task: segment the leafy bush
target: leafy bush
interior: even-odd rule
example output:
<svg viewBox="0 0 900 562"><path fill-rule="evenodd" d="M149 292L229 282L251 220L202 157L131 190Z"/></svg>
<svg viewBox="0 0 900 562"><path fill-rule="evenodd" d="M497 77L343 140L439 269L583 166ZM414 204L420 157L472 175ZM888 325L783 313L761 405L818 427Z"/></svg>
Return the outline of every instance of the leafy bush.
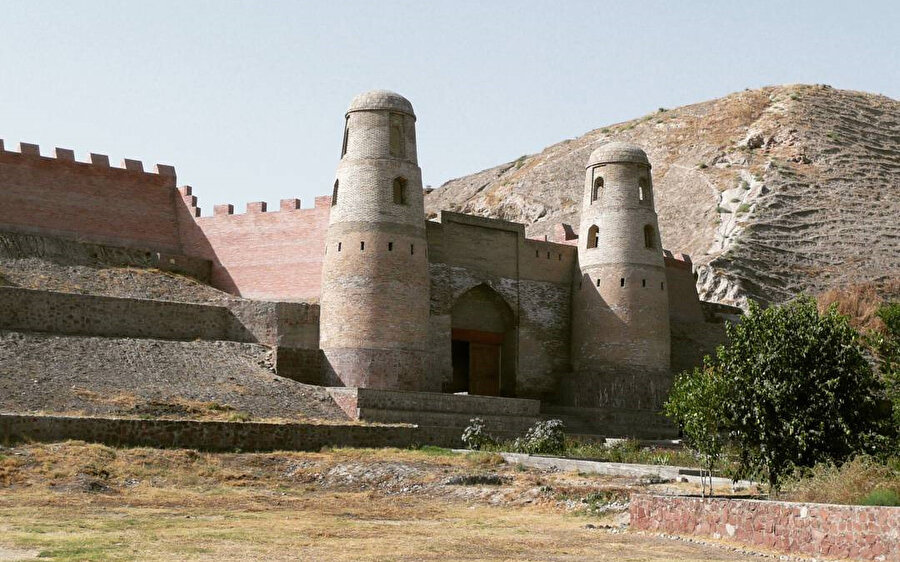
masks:
<svg viewBox="0 0 900 562"><path fill-rule="evenodd" d="M872 506L900 506L900 494L893 490L887 489L875 489L862 499L861 505Z"/></svg>
<svg viewBox="0 0 900 562"><path fill-rule="evenodd" d="M564 425L561 420L551 419L552 420L541 421L536 423L529 429L524 437L516 439L513 445L514 451L533 454L558 454L563 452L566 448Z"/></svg>
<svg viewBox="0 0 900 562"><path fill-rule="evenodd" d="M480 418L471 418L469 424L463 431L461 438L467 448L475 450L482 450L488 448L494 447L497 443L496 439L486 432L484 421Z"/></svg>
<svg viewBox="0 0 900 562"><path fill-rule="evenodd" d="M839 462L856 454L875 453L885 449L892 427L878 401L883 388L869 366L859 342L859 335L833 306L820 315L813 300L805 297L782 306L762 309L754 303L740 323L727 325L728 344L718 348L715 360L706 357L703 368L680 377L670 401L669 415L682 424L694 447L706 449L714 448L717 437L702 435L704 431L727 435L738 449L738 476L765 476L773 492L777 492L781 479L796 467L811 467L821 462Z"/></svg>
<svg viewBox="0 0 900 562"><path fill-rule="evenodd" d="M890 303L880 307L876 314L885 327L870 335L869 342L877 358L879 373L885 386L886 396L891 403L895 428L900 428L900 303ZM900 435L898 435L897 452L900 453Z"/></svg>

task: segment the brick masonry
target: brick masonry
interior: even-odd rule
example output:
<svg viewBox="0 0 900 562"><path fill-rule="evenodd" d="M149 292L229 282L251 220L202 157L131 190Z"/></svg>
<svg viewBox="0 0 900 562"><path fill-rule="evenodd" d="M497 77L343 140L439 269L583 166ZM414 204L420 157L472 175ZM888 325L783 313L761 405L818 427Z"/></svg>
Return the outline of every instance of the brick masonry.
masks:
<svg viewBox="0 0 900 562"><path fill-rule="evenodd" d="M630 500L630 523L633 528L649 531L727 539L749 545L775 549L787 553L819 557L898 561L900 557L900 507L873 507L815 504L717 498L707 499L671 496L635 495Z"/></svg>
<svg viewBox="0 0 900 562"><path fill-rule="evenodd" d="M59 236L97 243L153 249L176 254L182 253L176 214L180 202L175 187L176 179L174 167L158 165L155 173L145 172L139 161L127 161L122 168L110 167L107 156L91 154L91 163L76 162L72 151L56 148L55 157L42 157L38 145L21 144L18 152L6 150L0 140L0 177L2 181L0 192L0 223L8 230L25 233Z"/></svg>

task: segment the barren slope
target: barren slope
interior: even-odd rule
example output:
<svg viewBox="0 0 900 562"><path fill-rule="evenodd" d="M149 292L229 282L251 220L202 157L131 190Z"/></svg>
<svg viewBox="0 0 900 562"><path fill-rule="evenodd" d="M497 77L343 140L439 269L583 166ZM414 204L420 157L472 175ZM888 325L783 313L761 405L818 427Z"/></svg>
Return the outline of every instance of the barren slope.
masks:
<svg viewBox="0 0 900 562"><path fill-rule="evenodd" d="M445 209L526 223L529 236L543 236L559 221L578 225L584 164L591 151L612 139L636 143L647 151L652 163L656 203L665 247L691 254L698 266L700 298L745 306L747 297L766 302L780 302L802 291L817 293L832 287L862 282L879 283L900 276L900 104L887 97L820 86L792 85L740 92L719 99L670 110L660 110L639 119L591 131L583 136L550 146L540 153L452 181L426 195L426 210L432 218Z"/></svg>

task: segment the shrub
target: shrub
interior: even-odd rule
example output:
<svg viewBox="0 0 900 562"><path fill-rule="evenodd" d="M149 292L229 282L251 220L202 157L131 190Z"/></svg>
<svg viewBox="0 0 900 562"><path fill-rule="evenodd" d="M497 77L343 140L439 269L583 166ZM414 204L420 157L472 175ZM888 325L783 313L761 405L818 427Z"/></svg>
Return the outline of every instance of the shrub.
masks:
<svg viewBox="0 0 900 562"><path fill-rule="evenodd" d="M869 335L869 343L876 355L879 373L885 386L886 396L892 405L894 424L894 428L900 428L900 303L889 303L880 307L875 315L883 322L884 328ZM898 435L897 452L900 453L900 435Z"/></svg>
<svg viewBox="0 0 900 562"><path fill-rule="evenodd" d="M533 454L558 454L564 452L566 448L564 425L561 420L551 419L552 420L541 421L536 423L529 429L524 437L516 439L513 445L514 451Z"/></svg>
<svg viewBox="0 0 900 562"><path fill-rule="evenodd" d="M900 506L900 494L893 490L887 489L875 489L862 499L861 505L872 506Z"/></svg>
<svg viewBox="0 0 900 562"><path fill-rule="evenodd" d="M705 163L700 163L696 166L700 169L704 169L708 168L708 165Z"/></svg>
<svg viewBox="0 0 900 562"><path fill-rule="evenodd" d="M745 203L739 206L737 210L737 213L741 214L746 213L750 211L750 205Z"/></svg>
<svg viewBox="0 0 900 562"><path fill-rule="evenodd" d="M472 418L462 434L461 439L467 448L475 450L480 450L491 447L496 445L496 439L486 432L484 421L480 418Z"/></svg>

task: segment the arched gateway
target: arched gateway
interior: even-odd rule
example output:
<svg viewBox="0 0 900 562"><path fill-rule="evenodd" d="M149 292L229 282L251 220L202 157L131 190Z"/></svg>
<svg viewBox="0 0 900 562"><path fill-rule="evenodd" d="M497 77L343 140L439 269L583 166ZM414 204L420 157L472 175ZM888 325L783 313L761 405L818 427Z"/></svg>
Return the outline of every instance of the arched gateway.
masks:
<svg viewBox="0 0 900 562"><path fill-rule="evenodd" d="M516 323L513 311L501 296L487 285L481 284L469 290L458 298L451 309L453 379L448 391L493 396L513 396L515 392L516 364Z"/></svg>

